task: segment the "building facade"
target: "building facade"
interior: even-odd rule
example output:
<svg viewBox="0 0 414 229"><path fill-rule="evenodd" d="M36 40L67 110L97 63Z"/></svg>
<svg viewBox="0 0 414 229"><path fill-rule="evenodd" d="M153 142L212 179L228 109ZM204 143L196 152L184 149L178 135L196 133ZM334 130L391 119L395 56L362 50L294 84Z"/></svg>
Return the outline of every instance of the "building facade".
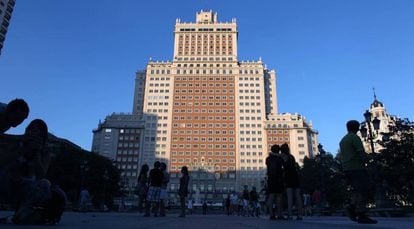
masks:
<svg viewBox="0 0 414 229"><path fill-rule="evenodd" d="M113 160L118 168L122 171L121 175L131 186L135 185L139 170L140 151L142 146L144 128L145 124L142 119L142 116L122 113L114 113L114 114L107 116L104 121L99 123L97 128L93 130L93 134L92 151Z"/></svg>
<svg viewBox="0 0 414 229"><path fill-rule="evenodd" d="M0 0L0 56L5 41L7 30L8 32L8 26L9 26L12 14L15 4L16 1L14 0Z"/></svg>
<svg viewBox="0 0 414 229"><path fill-rule="evenodd" d="M372 115L372 119L377 118L380 122L379 129L375 131L372 122L368 124L365 121L361 123L361 127L364 127L368 129L367 125L371 125L372 133L373 131L373 136L374 152L379 153L384 147L377 142L387 139L383 139L391 136L389 134L390 132L390 126L393 126L398 118L397 116L391 115L388 113L383 103L378 100L376 95L374 93L374 101L371 103L369 111ZM371 153L372 149L369 138L363 138L359 132L359 134L363 143L366 152Z"/></svg>
<svg viewBox="0 0 414 229"><path fill-rule="evenodd" d="M196 22L183 22L177 18L174 33L174 51L172 61L149 61L145 70L136 73L133 115L140 116L144 127L141 131L142 140L138 165L147 164L151 166L157 160L166 161L171 175L170 189L173 191L178 188L178 175L182 166L188 166L192 177L192 189L212 196L216 192L226 193L233 190L241 190L244 185L260 187L266 174L265 160L268 155L269 145L275 143L288 143L298 162L305 156L312 157L315 153L317 144L317 134L301 115L295 114L278 114L276 74L274 70L268 69L261 59L254 61L238 61L238 30L236 19L226 22L219 22L217 13L210 11L196 13ZM105 150L97 147L97 151Z"/></svg>

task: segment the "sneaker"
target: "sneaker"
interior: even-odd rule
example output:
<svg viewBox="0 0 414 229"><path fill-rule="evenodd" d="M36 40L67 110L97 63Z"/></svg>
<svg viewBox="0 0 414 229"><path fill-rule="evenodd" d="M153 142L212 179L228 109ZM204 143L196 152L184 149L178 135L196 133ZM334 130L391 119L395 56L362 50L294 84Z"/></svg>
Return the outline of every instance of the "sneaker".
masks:
<svg viewBox="0 0 414 229"><path fill-rule="evenodd" d="M357 215L355 209L355 205L349 205L346 209L346 213L347 215L351 220L356 222L357 220Z"/></svg>
<svg viewBox="0 0 414 229"><path fill-rule="evenodd" d="M288 218L286 218L283 216L277 216L277 220L288 220Z"/></svg>
<svg viewBox="0 0 414 229"><path fill-rule="evenodd" d="M300 216L297 216L296 220L300 220L299 221L304 219Z"/></svg>
<svg viewBox="0 0 414 229"><path fill-rule="evenodd" d="M151 215L149 214L144 214L143 217L149 217Z"/></svg>
<svg viewBox="0 0 414 229"><path fill-rule="evenodd" d="M186 216L181 214L177 217L183 218Z"/></svg>
<svg viewBox="0 0 414 229"><path fill-rule="evenodd" d="M357 222L361 224L375 224L379 221L369 218L369 217L365 215L360 215L362 216L358 216L358 218Z"/></svg>
<svg viewBox="0 0 414 229"><path fill-rule="evenodd" d="M274 216L270 216L269 220L270 219L271 220L275 220L278 219Z"/></svg>

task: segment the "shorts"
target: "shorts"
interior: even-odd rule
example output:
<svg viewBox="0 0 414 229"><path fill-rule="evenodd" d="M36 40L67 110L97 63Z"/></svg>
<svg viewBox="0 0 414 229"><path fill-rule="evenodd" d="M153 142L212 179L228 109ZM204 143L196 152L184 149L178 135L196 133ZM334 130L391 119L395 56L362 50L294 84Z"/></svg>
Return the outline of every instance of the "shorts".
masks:
<svg viewBox="0 0 414 229"><path fill-rule="evenodd" d="M168 197L167 189L163 188L161 188L160 193L160 199L162 200L166 200Z"/></svg>
<svg viewBox="0 0 414 229"><path fill-rule="evenodd" d="M150 186L147 193L147 201L154 202L160 202L161 187L160 189L160 187Z"/></svg>

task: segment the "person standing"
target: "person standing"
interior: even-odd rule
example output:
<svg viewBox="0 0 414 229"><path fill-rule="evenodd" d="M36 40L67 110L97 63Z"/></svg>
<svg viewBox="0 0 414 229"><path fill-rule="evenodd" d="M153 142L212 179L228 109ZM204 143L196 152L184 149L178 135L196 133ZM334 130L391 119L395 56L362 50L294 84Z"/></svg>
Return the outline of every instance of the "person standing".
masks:
<svg viewBox="0 0 414 229"><path fill-rule="evenodd" d="M143 164L145 165L142 165L138 178L137 182L137 186L135 191L138 196L138 209L139 213L142 213L143 207L143 205L146 201L146 197L148 189L148 182L149 180L148 175L149 167L147 164Z"/></svg>
<svg viewBox="0 0 414 229"><path fill-rule="evenodd" d="M29 112L29 107L27 103L22 99L17 99L10 101L8 104L0 103L0 134L3 134L12 127L16 127L22 123L28 116Z"/></svg>
<svg viewBox="0 0 414 229"><path fill-rule="evenodd" d="M243 207L242 212L242 216L249 216L249 198L250 200L249 195L248 186L246 185L244 185L244 189L242 195L242 205Z"/></svg>
<svg viewBox="0 0 414 229"><path fill-rule="evenodd" d="M186 207L185 209L186 198L188 194L188 187L190 178L187 166L183 166L181 169L181 173L182 175L180 179L180 182L178 194L180 198L180 200L181 214L178 216L181 217L185 217L185 215Z"/></svg>
<svg viewBox="0 0 414 229"><path fill-rule="evenodd" d="M193 200L191 199L189 199L188 202L188 211L189 215L192 215L193 204Z"/></svg>
<svg viewBox="0 0 414 229"><path fill-rule="evenodd" d="M282 194L284 190L283 177L283 160L279 154L280 146L275 144L271 147L271 151L266 159L267 173L267 181L268 203L268 209L270 217L270 220L281 219L285 219L282 215ZM274 210L274 204L276 204L277 218L276 218Z"/></svg>
<svg viewBox="0 0 414 229"><path fill-rule="evenodd" d="M225 200L226 212L229 217L230 215L230 211L231 213L230 209L231 205L230 194L228 194L226 199Z"/></svg>
<svg viewBox="0 0 414 229"><path fill-rule="evenodd" d="M340 142L340 154L339 156L345 175L349 181L353 189L351 204L347 209L348 214L351 220L356 221L362 224L376 224L378 221L370 218L366 215L367 210L366 206L370 193L370 180L367 171L365 167L366 155L362 142L357 133L359 130L360 123L355 120L349 120L346 125L348 133L344 136Z"/></svg>
<svg viewBox="0 0 414 229"><path fill-rule="evenodd" d="M167 167L166 163L162 162L160 168L163 174L162 182L161 186L160 201L160 216L163 217L166 215L165 210L165 203L168 198L167 188L170 178L170 176L168 172L167 171Z"/></svg>
<svg viewBox="0 0 414 229"><path fill-rule="evenodd" d="M90 194L88 190L84 187L82 187L80 194L80 199L79 210L80 212L84 212L88 211L88 204L90 200Z"/></svg>
<svg viewBox="0 0 414 229"><path fill-rule="evenodd" d="M258 194L256 190L256 187L253 186L251 191L250 192L250 200L252 208L251 216L254 216L259 217L260 209L260 205L258 199Z"/></svg>
<svg viewBox="0 0 414 229"><path fill-rule="evenodd" d="M150 211L153 204L153 209L154 217L155 217L159 216L157 215L159 207L161 188L162 181L163 177L163 174L160 168L161 163L157 160L154 164L154 168L150 171L149 178L149 187L147 195L147 197L146 212L144 216L146 217L150 216Z"/></svg>
<svg viewBox="0 0 414 229"><path fill-rule="evenodd" d="M296 167L296 162L294 157L290 153L289 147L286 143L281 146L281 155L284 161L284 182L286 187L286 191L288 200L288 219L292 219L292 215L293 197L295 197L295 204L297 208L298 213L297 214L297 220L302 220L302 203L300 189L299 178L298 173Z"/></svg>
<svg viewBox="0 0 414 229"><path fill-rule="evenodd" d="M207 202L205 199L202 206L203 214L203 215L207 215L207 211L208 205L207 207Z"/></svg>

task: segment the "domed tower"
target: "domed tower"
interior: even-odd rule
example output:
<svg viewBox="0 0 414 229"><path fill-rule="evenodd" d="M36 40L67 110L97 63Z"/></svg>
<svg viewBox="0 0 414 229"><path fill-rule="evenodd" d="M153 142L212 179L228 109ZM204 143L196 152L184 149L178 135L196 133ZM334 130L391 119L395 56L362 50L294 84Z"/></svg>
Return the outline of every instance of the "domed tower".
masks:
<svg viewBox="0 0 414 229"><path fill-rule="evenodd" d="M392 116L388 114L384 105L381 101L378 100L374 89L374 101L371 103L369 111L371 112L373 121L376 117L380 122L379 129L377 130L374 129L372 122L370 123L373 134L374 147L374 151L376 152L380 152L383 148L378 142L383 140L383 135L388 136L389 130L389 126L394 124L394 116ZM372 152L372 150L370 144L369 138L362 138L366 152ZM362 125L363 125L367 128L365 121Z"/></svg>

